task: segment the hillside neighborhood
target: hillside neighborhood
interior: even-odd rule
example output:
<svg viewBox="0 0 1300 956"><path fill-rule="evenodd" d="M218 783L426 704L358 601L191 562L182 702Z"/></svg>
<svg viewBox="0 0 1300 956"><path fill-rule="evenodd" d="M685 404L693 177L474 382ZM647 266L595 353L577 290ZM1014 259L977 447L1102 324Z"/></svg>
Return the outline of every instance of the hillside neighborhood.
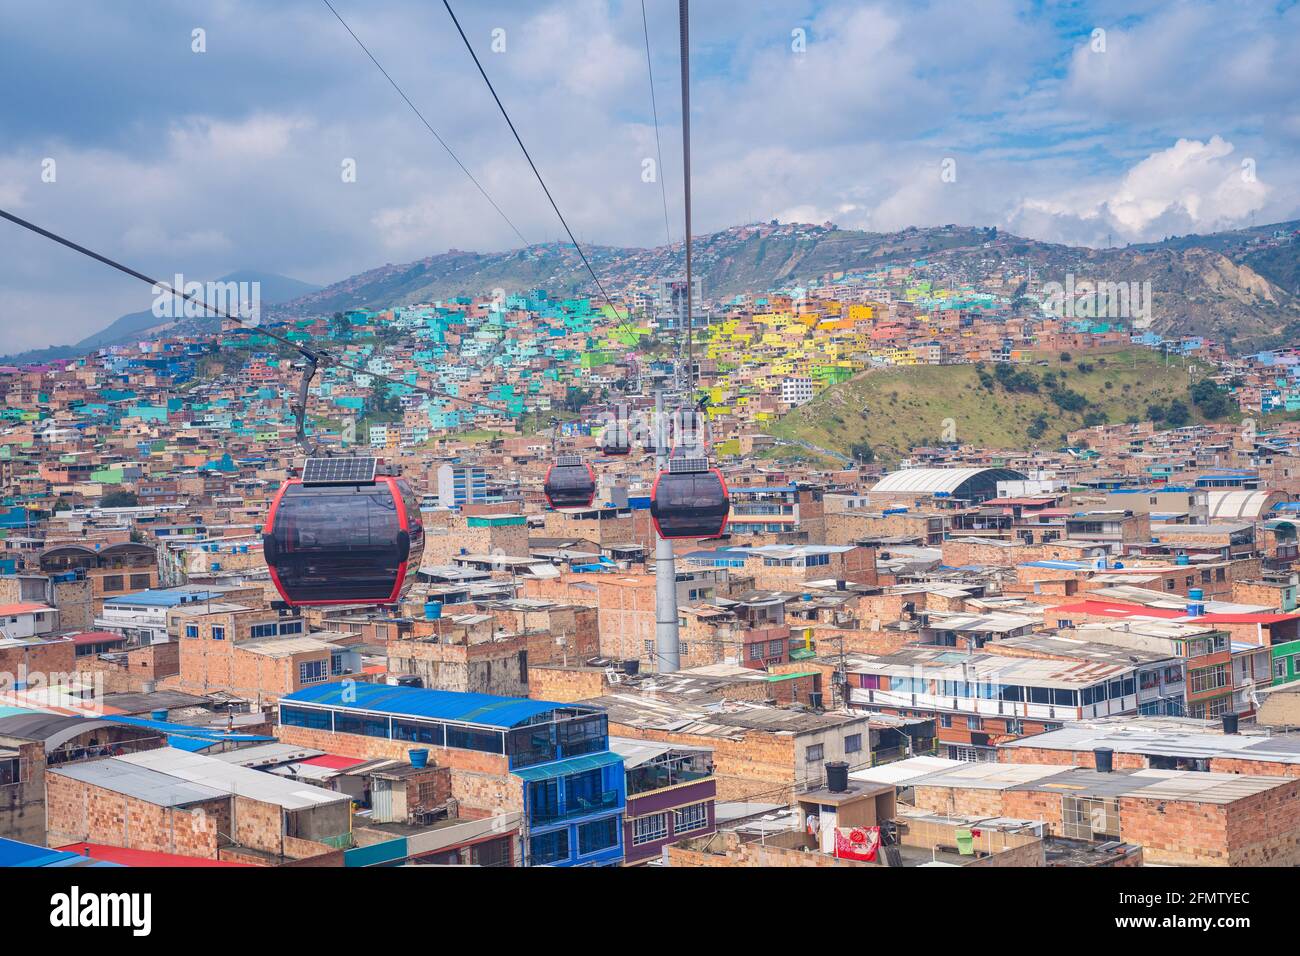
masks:
<svg viewBox="0 0 1300 956"><path fill-rule="evenodd" d="M802 285L717 297L695 283L692 355L710 446L730 493L723 535L673 540L679 667L662 667L656 600L654 393L681 361L685 283L648 277L620 289L612 306L533 290L301 316L261 328L173 329L54 363L1 367L0 862L14 865L364 866L397 864L494 866L1276 866L1300 864L1300 422L1300 350L1238 354L1206 336L1166 337L1120 316L1055 314L1041 295L1043 277L998 266L980 277L948 275L924 261L827 275ZM372 455L409 484L423 541L412 584L395 603L285 604L265 549L276 494L303 474L298 419L315 456ZM1022 448L969 443L962 417L924 422L931 439L904 449L848 439L854 424L904 415L888 403L845 411L844 391L922 366L973 373L966 409L1031 394L1056 409ZM595 493L586 507L550 507L547 479L557 453L595 461ZM1161 373L1171 391L1160 409L1139 407L1136 388ZM800 439L799 414L822 414L818 442ZM629 434L631 454L609 452L609 431ZM323 342L335 361L303 367ZM1094 392L1133 410L1109 415Z"/></svg>

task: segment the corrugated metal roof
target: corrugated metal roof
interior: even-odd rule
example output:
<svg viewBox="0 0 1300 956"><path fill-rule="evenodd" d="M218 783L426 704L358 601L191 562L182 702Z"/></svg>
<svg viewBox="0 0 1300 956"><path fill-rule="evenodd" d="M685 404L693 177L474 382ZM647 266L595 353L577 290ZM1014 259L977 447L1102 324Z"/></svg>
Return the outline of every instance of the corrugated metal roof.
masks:
<svg viewBox="0 0 1300 956"><path fill-rule="evenodd" d="M512 771L512 775L527 781L547 780L570 774L599 768L615 764L622 764L623 760L622 755L607 751L567 759Z"/></svg>
<svg viewBox="0 0 1300 956"><path fill-rule="evenodd" d="M923 755L850 772L849 777L853 780L874 783L886 783L904 787L910 782L925 776L960 766L964 762L942 757Z"/></svg>
<svg viewBox="0 0 1300 956"><path fill-rule="evenodd" d="M278 742L272 742L210 755L213 759L250 768L259 768L286 762L299 761L322 755L324 751Z"/></svg>
<svg viewBox="0 0 1300 956"><path fill-rule="evenodd" d="M1208 507L1208 516L1211 521L1226 519L1244 519L1254 521L1265 511L1269 501L1283 497L1278 492L1262 490L1232 490L1218 491L1212 490L1207 493Z"/></svg>
<svg viewBox="0 0 1300 956"><path fill-rule="evenodd" d="M887 474L878 483L868 490L868 496L875 493L912 493L931 495L941 492L950 494L958 489L964 483L985 473L990 473L990 480L1025 480L1025 475L1007 469L980 467L958 468L924 468L906 469Z"/></svg>
<svg viewBox="0 0 1300 956"><path fill-rule="evenodd" d="M609 749L622 758L626 767L630 769L663 755L674 752L692 752L713 753L713 748L642 740L618 737L609 737Z"/></svg>
<svg viewBox="0 0 1300 956"><path fill-rule="evenodd" d="M911 780L908 785L987 790L1006 790L1022 786L1061 774L1061 767L1053 765L1019 764L1007 764L995 762L960 762L961 766L946 768Z"/></svg>
<svg viewBox="0 0 1300 956"><path fill-rule="evenodd" d="M1082 724L1074 724L1057 730L1005 742L1001 746L1005 748L1028 748L1075 752L1090 751L1100 747L1109 747L1117 753L1202 759L1229 757L1286 764L1300 764L1300 739L1286 736L1261 736L1242 734L1200 733L1179 730L1167 731L1133 728L1104 728Z"/></svg>
<svg viewBox="0 0 1300 956"><path fill-rule="evenodd" d="M115 759L165 775L170 779L178 778L218 794L233 794L276 805L288 810L297 810L346 801L347 797L324 789L287 781L276 776L225 762L200 754L188 753L171 747L129 754Z"/></svg>
<svg viewBox="0 0 1300 956"><path fill-rule="evenodd" d="M174 807L220 798L229 794L209 786L187 781L128 760L122 756L50 768L47 773L63 776L97 787L126 795L157 806Z"/></svg>
<svg viewBox="0 0 1300 956"><path fill-rule="evenodd" d="M347 688L331 683L304 689L280 698L281 704L304 703L344 709L364 710L397 715L449 720L498 728L509 728L558 708L574 706L556 702L378 684L350 684Z"/></svg>
<svg viewBox="0 0 1300 956"><path fill-rule="evenodd" d="M0 867L16 867L115 866L119 864L92 860L77 853L24 843L0 837Z"/></svg>

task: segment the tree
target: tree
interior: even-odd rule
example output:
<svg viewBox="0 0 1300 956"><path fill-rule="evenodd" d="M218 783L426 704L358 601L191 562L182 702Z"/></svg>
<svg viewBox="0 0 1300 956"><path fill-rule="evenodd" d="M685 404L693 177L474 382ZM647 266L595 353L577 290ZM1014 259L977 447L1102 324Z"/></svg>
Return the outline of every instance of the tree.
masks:
<svg viewBox="0 0 1300 956"><path fill-rule="evenodd" d="M577 413L581 410L583 406L590 403L592 399L593 392L584 389L576 386L569 386L566 392L565 398L563 403L566 410L573 413Z"/></svg>
<svg viewBox="0 0 1300 956"><path fill-rule="evenodd" d="M1174 400L1167 406L1165 417L1166 423L1175 428L1184 426L1190 422L1191 418L1191 412L1187 405L1183 402L1179 400Z"/></svg>
<svg viewBox="0 0 1300 956"><path fill-rule="evenodd" d="M864 441L852 443L849 447L850 455L855 459L861 462L868 463L875 461L875 454L874 450L869 443Z"/></svg>
<svg viewBox="0 0 1300 956"><path fill-rule="evenodd" d="M100 507L107 508L134 507L138 505L138 499L135 493L124 489L117 489L102 496L100 500Z"/></svg>
<svg viewBox="0 0 1300 956"><path fill-rule="evenodd" d="M1229 395L1212 381L1208 379L1202 379L1191 386L1189 390L1191 399L1205 417L1211 419L1217 419L1225 417L1233 411L1234 405Z"/></svg>
<svg viewBox="0 0 1300 956"><path fill-rule="evenodd" d="M1082 411L1087 405L1087 400L1085 396L1068 388L1060 388L1051 392L1049 397L1062 411L1073 412Z"/></svg>

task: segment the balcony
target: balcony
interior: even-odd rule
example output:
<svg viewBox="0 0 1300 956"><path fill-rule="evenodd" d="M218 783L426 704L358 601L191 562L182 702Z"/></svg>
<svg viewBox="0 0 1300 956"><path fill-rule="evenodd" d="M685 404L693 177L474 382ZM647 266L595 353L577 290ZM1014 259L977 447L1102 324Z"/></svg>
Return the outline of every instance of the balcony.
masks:
<svg viewBox="0 0 1300 956"><path fill-rule="evenodd" d="M536 828L576 819L605 811L610 811L620 808L620 795L617 790L605 791L592 799L577 797L570 805L563 808L535 807L530 811L530 825Z"/></svg>

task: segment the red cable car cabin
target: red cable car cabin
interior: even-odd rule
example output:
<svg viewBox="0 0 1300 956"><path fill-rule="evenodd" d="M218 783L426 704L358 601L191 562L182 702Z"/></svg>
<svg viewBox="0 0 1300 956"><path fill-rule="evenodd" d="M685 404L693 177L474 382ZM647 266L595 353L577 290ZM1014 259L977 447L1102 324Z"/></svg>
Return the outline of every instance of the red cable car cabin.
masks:
<svg viewBox="0 0 1300 956"><path fill-rule="evenodd" d="M596 483L595 475L590 465L584 462L579 456L568 455L558 457L548 469L544 482L543 490L549 505L554 509L590 507L595 497Z"/></svg>
<svg viewBox="0 0 1300 956"><path fill-rule="evenodd" d="M420 565L424 541L418 501L405 481L392 476L376 475L376 459L309 459L301 478L285 482L272 502L263 538L264 553L272 581L284 601L291 606L398 603L410 587Z"/></svg>
<svg viewBox="0 0 1300 956"><path fill-rule="evenodd" d="M729 513L729 494L721 472L716 468L710 468L706 458L670 457L667 469L660 472L652 488L650 511L658 534L664 539L681 539L719 537L725 530Z"/></svg>

